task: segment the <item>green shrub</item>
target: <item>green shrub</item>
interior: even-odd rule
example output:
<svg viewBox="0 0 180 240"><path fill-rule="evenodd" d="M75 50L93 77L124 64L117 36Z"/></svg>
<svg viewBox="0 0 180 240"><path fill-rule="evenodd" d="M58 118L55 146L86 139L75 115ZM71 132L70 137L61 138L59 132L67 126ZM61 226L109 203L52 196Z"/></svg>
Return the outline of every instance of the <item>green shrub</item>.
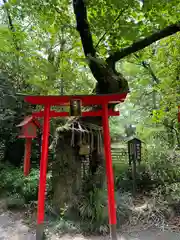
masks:
<svg viewBox="0 0 180 240"><path fill-rule="evenodd" d="M151 177L152 180L156 180L161 183L172 183L179 180L180 178L180 170L179 157L180 155L174 150L170 150L163 147L156 146L149 149L147 157L147 160Z"/></svg>
<svg viewBox="0 0 180 240"><path fill-rule="evenodd" d="M114 171L115 185L119 183L121 181L126 179L127 177L127 173L129 169L129 167L128 163L123 163L125 164L114 164L113 169Z"/></svg>
<svg viewBox="0 0 180 240"><path fill-rule="evenodd" d="M80 199L73 208L76 208L76 212L77 210L78 212L80 223L80 227L83 231L88 232L94 232L103 233L107 232L108 227L108 220L107 199L107 195L106 190L102 189L94 189L94 191L91 191L86 194L86 196L82 196Z"/></svg>
<svg viewBox="0 0 180 240"><path fill-rule="evenodd" d="M12 193L9 197L8 196L6 200L7 208L10 209L16 209L20 208L21 209L25 204L24 200L21 195L20 195L16 193L17 194L13 194L12 196Z"/></svg>
<svg viewBox="0 0 180 240"><path fill-rule="evenodd" d="M71 207L70 211L68 211L64 214L63 219L70 220L77 224L79 229L84 232L89 233L106 234L109 230L108 203L107 194L107 190L104 188L100 189L94 189L94 191L91 191L86 194L86 196L81 196L78 200L78 201L73 202L73 206ZM125 193L121 194L117 192L115 194L116 199L117 217L117 227L120 227L124 222L128 220L128 216L130 212L129 207L129 201L132 199L130 194Z"/></svg>
<svg viewBox="0 0 180 240"><path fill-rule="evenodd" d="M165 188L164 194L166 199L170 204L176 202L178 202L179 204L180 200L180 183L174 183L170 184L166 184L164 188Z"/></svg>
<svg viewBox="0 0 180 240"><path fill-rule="evenodd" d="M66 219L61 218L57 220L55 224L55 226L53 230L54 233L54 231L60 233L58 232L65 233L79 233L80 231L80 229L78 225L71 221L69 221Z"/></svg>
<svg viewBox="0 0 180 240"><path fill-rule="evenodd" d="M114 169L115 187L116 191L127 192L131 192L132 190L132 171L131 166L128 165L128 164L120 166L115 164ZM146 163L141 163L139 166L139 164L137 165L136 180L137 190L142 191L145 189L147 189L148 190L151 179L149 167Z"/></svg>
<svg viewBox="0 0 180 240"><path fill-rule="evenodd" d="M8 165L3 165L5 166L1 167L0 178L1 183L0 188L1 186L1 192L4 191L10 192L11 193L15 193L20 192L21 189L23 184L23 174L20 169L16 168L13 167Z"/></svg>
<svg viewBox="0 0 180 240"><path fill-rule="evenodd" d="M174 150L170 150L166 147L157 143L153 145L149 145L141 163L137 168L136 181L137 189L140 191L147 191L151 190L159 185L162 185L166 183L173 183L180 180L180 169L179 158L180 154ZM132 177L131 168L128 164L115 165L114 168L115 182L115 186L116 190L127 191L132 191Z"/></svg>
<svg viewBox="0 0 180 240"><path fill-rule="evenodd" d="M9 196L18 194L22 198L24 199L25 203L29 203L29 202L37 200L38 191L39 177L39 170L37 169L31 169L29 176L25 177L23 174L23 169L21 168L16 168L9 165L5 165L2 167L1 165L0 180L1 183L0 186L1 193L2 193L6 192ZM47 186L46 184L47 189L47 193L51 190L51 186L50 181L51 175L49 172L47 175Z"/></svg>
<svg viewBox="0 0 180 240"><path fill-rule="evenodd" d="M117 219L117 227L121 227L122 225L123 224L128 221L131 214L130 206L132 205L132 197L130 193L122 193L116 192L115 195L116 199L116 203Z"/></svg>

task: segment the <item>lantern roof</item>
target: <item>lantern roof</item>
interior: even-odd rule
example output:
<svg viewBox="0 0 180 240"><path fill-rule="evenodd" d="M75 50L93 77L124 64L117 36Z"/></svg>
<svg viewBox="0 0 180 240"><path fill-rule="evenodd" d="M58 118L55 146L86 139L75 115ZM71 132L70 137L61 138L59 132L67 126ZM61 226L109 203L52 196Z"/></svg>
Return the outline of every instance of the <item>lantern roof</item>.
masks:
<svg viewBox="0 0 180 240"><path fill-rule="evenodd" d="M133 138L128 141L129 143L132 142L141 143L141 140L135 137Z"/></svg>

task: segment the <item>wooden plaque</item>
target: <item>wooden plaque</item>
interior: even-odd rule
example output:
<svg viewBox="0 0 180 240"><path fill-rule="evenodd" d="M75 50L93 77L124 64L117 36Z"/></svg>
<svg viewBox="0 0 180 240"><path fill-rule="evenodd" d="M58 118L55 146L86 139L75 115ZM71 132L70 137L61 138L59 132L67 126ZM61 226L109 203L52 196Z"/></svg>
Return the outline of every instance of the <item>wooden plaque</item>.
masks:
<svg viewBox="0 0 180 240"><path fill-rule="evenodd" d="M70 110L69 115L72 116L81 116L81 100L77 99L72 99L70 102Z"/></svg>

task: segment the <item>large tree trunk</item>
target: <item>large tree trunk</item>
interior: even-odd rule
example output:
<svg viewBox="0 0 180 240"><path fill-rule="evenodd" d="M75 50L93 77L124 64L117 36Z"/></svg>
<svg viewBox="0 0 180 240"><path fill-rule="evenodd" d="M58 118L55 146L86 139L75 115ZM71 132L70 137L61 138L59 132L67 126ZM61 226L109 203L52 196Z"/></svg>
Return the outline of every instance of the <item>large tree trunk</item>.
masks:
<svg viewBox="0 0 180 240"><path fill-rule="evenodd" d="M52 182L54 196L53 197L53 204L57 213L59 210L67 205L71 208L75 203L77 203L81 196L86 193L93 190L93 188L100 188L103 186L105 177L104 166L104 159L103 150L100 145L100 130L93 130L92 134L92 127L85 127L89 131L84 138L88 143L88 139L92 140L90 145L89 143L90 150L90 154L86 156L81 156L79 153L80 149L79 144L82 137L82 132L78 131L74 132L75 131L71 129L75 126L77 128L79 127L74 125L72 126L73 122L66 128L62 128L61 131L57 131L56 141L55 143L56 147L55 160L52 166L53 175ZM83 161L86 157L86 169L85 174L82 168L84 163ZM82 128L84 123L85 119L81 119L80 124Z"/></svg>
<svg viewBox="0 0 180 240"><path fill-rule="evenodd" d="M71 141L70 137L69 137L65 134L63 139L58 139L58 140L56 148L56 152L55 161L52 166L53 176L53 190L54 194L53 199L53 204L55 207L56 212L59 212L61 208L62 208L66 205L64 204L69 204L73 198L78 192L81 187L81 163L74 148L70 147Z"/></svg>

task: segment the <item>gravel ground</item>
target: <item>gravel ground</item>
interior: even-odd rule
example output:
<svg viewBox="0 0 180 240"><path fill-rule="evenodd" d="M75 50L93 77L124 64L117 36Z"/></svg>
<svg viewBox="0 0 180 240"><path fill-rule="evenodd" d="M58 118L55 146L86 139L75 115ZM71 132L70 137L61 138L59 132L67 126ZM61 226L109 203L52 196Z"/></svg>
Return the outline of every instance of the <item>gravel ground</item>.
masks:
<svg viewBox="0 0 180 240"><path fill-rule="evenodd" d="M0 240L35 240L35 235L31 229L27 226L26 226L20 218L20 215L17 213L6 212L2 212L0 215ZM180 240L180 233L169 232L151 231L142 231L140 232L134 232L127 234L123 234L123 236L119 236L117 240ZM62 237L59 237L55 235L50 236L50 240L102 240L107 240L110 238L108 237L83 237L82 235L78 235L72 236L67 234Z"/></svg>

